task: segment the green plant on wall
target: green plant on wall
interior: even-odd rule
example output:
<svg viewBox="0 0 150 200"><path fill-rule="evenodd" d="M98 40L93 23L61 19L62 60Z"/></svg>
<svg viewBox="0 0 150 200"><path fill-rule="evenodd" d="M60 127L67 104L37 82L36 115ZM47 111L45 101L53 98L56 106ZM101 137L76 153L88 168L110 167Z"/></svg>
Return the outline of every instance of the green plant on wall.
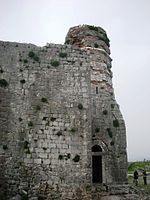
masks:
<svg viewBox="0 0 150 200"><path fill-rule="evenodd" d="M52 122L56 121L56 118L55 117L51 117L50 119Z"/></svg>
<svg viewBox="0 0 150 200"><path fill-rule="evenodd" d="M31 50L28 54L29 57L35 61L39 62L39 58L36 53L35 53L32 51Z"/></svg>
<svg viewBox="0 0 150 200"><path fill-rule="evenodd" d="M43 97L41 98L41 102L45 103L49 103L48 102L47 98Z"/></svg>
<svg viewBox="0 0 150 200"><path fill-rule="evenodd" d="M43 117L42 121L43 120L46 121L48 117Z"/></svg>
<svg viewBox="0 0 150 200"><path fill-rule="evenodd" d="M23 80L20 80L20 83L24 84L26 82L25 79L21 79Z"/></svg>
<svg viewBox="0 0 150 200"><path fill-rule="evenodd" d="M23 119L21 117L18 118L18 119L20 123Z"/></svg>
<svg viewBox="0 0 150 200"><path fill-rule="evenodd" d="M106 115L108 114L108 111L107 110L103 110L103 114Z"/></svg>
<svg viewBox="0 0 150 200"><path fill-rule="evenodd" d="M29 148L27 149L26 149L25 153L30 154L31 153Z"/></svg>
<svg viewBox="0 0 150 200"><path fill-rule="evenodd" d="M69 152L67 155L68 160L69 159L71 158L71 154Z"/></svg>
<svg viewBox="0 0 150 200"><path fill-rule="evenodd" d="M98 31L98 27L93 26L89 25L88 26L89 29L94 31Z"/></svg>
<svg viewBox="0 0 150 200"><path fill-rule="evenodd" d="M113 136L113 134L110 128L107 128L107 131L110 138L114 137Z"/></svg>
<svg viewBox="0 0 150 200"><path fill-rule="evenodd" d="M33 51L30 51L28 54L29 57L32 58L36 55L35 54Z"/></svg>
<svg viewBox="0 0 150 200"><path fill-rule="evenodd" d="M110 144L112 146L115 144L114 141L111 141Z"/></svg>
<svg viewBox="0 0 150 200"><path fill-rule="evenodd" d="M107 38L106 32L103 37L104 42L108 45L109 48L110 45L110 43L109 45L110 41L108 37Z"/></svg>
<svg viewBox="0 0 150 200"><path fill-rule="evenodd" d="M62 134L62 130L59 130L56 134L57 136L61 136Z"/></svg>
<svg viewBox="0 0 150 200"><path fill-rule="evenodd" d="M28 63L28 60L26 59L23 60L24 63Z"/></svg>
<svg viewBox="0 0 150 200"><path fill-rule="evenodd" d="M60 52L59 55L59 57L63 58L67 57L67 53L63 52Z"/></svg>
<svg viewBox="0 0 150 200"><path fill-rule="evenodd" d="M8 86L8 82L4 79L0 79L0 87L4 87L4 88Z"/></svg>
<svg viewBox="0 0 150 200"><path fill-rule="evenodd" d="M29 199L27 194L21 194L21 200L29 200Z"/></svg>
<svg viewBox="0 0 150 200"><path fill-rule="evenodd" d="M31 121L29 121L28 124L29 127L32 127L33 126L33 122Z"/></svg>
<svg viewBox="0 0 150 200"><path fill-rule="evenodd" d="M94 47L97 48L100 46L96 43L94 43Z"/></svg>
<svg viewBox="0 0 150 200"><path fill-rule="evenodd" d="M5 144L4 146L3 144L3 150L7 150L8 148L9 147Z"/></svg>
<svg viewBox="0 0 150 200"><path fill-rule="evenodd" d="M78 109L82 110L83 108L83 106L80 102L78 105Z"/></svg>
<svg viewBox="0 0 150 200"><path fill-rule="evenodd" d="M24 141L24 147L23 145L25 152L25 153L30 154L31 153L29 147L29 142L28 141Z"/></svg>
<svg viewBox="0 0 150 200"><path fill-rule="evenodd" d="M58 157L59 160L61 160L65 157L64 156L60 154Z"/></svg>
<svg viewBox="0 0 150 200"><path fill-rule="evenodd" d="M95 130L96 133L100 132L100 128L98 127L96 127Z"/></svg>
<svg viewBox="0 0 150 200"><path fill-rule="evenodd" d="M107 33L102 33L102 35L98 37L99 40L103 40L107 45L109 47L110 46L109 42L110 44L110 41L106 34Z"/></svg>
<svg viewBox="0 0 150 200"><path fill-rule="evenodd" d="M4 73L4 71L0 65L0 73Z"/></svg>
<svg viewBox="0 0 150 200"><path fill-rule="evenodd" d="M59 61L55 60L51 60L51 65L55 67L59 66L60 65Z"/></svg>
<svg viewBox="0 0 150 200"><path fill-rule="evenodd" d="M64 44L70 44L70 40L66 40Z"/></svg>
<svg viewBox="0 0 150 200"><path fill-rule="evenodd" d="M35 61L39 62L40 60L38 56L36 54L34 57L34 61Z"/></svg>
<svg viewBox="0 0 150 200"><path fill-rule="evenodd" d="M45 195L43 195L39 194L38 196L38 200L46 200L47 199ZM56 200L54 198L51 200Z"/></svg>
<svg viewBox="0 0 150 200"><path fill-rule="evenodd" d="M70 130L70 132L75 133L76 131L76 130L73 126Z"/></svg>
<svg viewBox="0 0 150 200"><path fill-rule="evenodd" d="M111 104L111 108L114 109L115 105L116 104Z"/></svg>
<svg viewBox="0 0 150 200"><path fill-rule="evenodd" d="M80 158L80 155L76 154L74 158L72 160L75 162L79 162Z"/></svg>
<svg viewBox="0 0 150 200"><path fill-rule="evenodd" d="M29 142L28 141L24 141L24 149L28 149L29 147Z"/></svg>
<svg viewBox="0 0 150 200"><path fill-rule="evenodd" d="M35 109L36 111L40 111L41 110L41 106L40 105L36 105Z"/></svg>

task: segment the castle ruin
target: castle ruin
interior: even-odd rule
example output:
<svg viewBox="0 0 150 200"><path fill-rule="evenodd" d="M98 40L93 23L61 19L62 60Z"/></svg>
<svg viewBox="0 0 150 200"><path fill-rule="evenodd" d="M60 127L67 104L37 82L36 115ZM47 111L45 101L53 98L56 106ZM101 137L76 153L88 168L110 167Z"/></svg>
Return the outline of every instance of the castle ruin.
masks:
<svg viewBox="0 0 150 200"><path fill-rule="evenodd" d="M13 42L0 42L0 148L0 200L47 200L99 200L102 194L106 193L115 194L119 194L128 192L127 176L127 161L125 124L118 105L115 99L112 81L111 61L109 45L109 40L104 30L100 27L85 25L70 28L65 41L65 45L55 44L48 44L43 47L39 47L32 44L24 44Z"/></svg>

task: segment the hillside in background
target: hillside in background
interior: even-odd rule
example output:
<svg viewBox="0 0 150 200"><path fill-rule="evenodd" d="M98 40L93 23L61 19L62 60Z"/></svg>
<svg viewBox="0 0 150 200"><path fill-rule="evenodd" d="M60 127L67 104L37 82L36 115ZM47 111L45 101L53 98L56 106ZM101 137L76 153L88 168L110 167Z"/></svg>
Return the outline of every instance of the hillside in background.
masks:
<svg viewBox="0 0 150 200"><path fill-rule="evenodd" d="M145 171L150 172L150 161L140 161L136 162L129 162L128 165L128 174L132 174L136 169L140 174L141 171L141 174L143 170L147 170Z"/></svg>

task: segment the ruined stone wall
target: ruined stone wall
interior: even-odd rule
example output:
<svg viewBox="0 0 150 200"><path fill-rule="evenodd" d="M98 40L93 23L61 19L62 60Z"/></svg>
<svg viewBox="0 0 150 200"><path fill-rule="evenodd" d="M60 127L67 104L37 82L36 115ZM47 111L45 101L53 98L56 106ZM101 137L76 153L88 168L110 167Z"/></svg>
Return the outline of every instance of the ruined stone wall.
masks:
<svg viewBox="0 0 150 200"><path fill-rule="evenodd" d="M114 192L121 188L126 181L126 169L127 165L126 154L126 139L124 122L118 106L115 100L112 84L111 60L109 46L109 41L104 30L100 28L89 26L71 28L67 36L65 45L48 44L44 47L40 47L30 44L23 44L7 42L0 42L0 151L0 199L53 199L85 199L89 200L98 198L95 191L108 191ZM93 184L92 177L93 170L92 165L92 146L99 145L102 149L102 183L98 184ZM119 183L121 186L117 187Z"/></svg>

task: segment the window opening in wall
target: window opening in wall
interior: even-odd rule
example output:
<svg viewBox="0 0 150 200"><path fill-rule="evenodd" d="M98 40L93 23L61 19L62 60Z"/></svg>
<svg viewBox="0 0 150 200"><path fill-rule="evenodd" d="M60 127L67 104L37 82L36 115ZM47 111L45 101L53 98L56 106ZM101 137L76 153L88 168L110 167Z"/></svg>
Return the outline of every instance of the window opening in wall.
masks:
<svg viewBox="0 0 150 200"><path fill-rule="evenodd" d="M98 87L96 87L96 94L98 94Z"/></svg>
<svg viewBox="0 0 150 200"><path fill-rule="evenodd" d="M102 148L98 145L96 145L92 147L92 155L93 153L92 158L92 182L95 183L102 183L102 156L100 155L102 151Z"/></svg>

